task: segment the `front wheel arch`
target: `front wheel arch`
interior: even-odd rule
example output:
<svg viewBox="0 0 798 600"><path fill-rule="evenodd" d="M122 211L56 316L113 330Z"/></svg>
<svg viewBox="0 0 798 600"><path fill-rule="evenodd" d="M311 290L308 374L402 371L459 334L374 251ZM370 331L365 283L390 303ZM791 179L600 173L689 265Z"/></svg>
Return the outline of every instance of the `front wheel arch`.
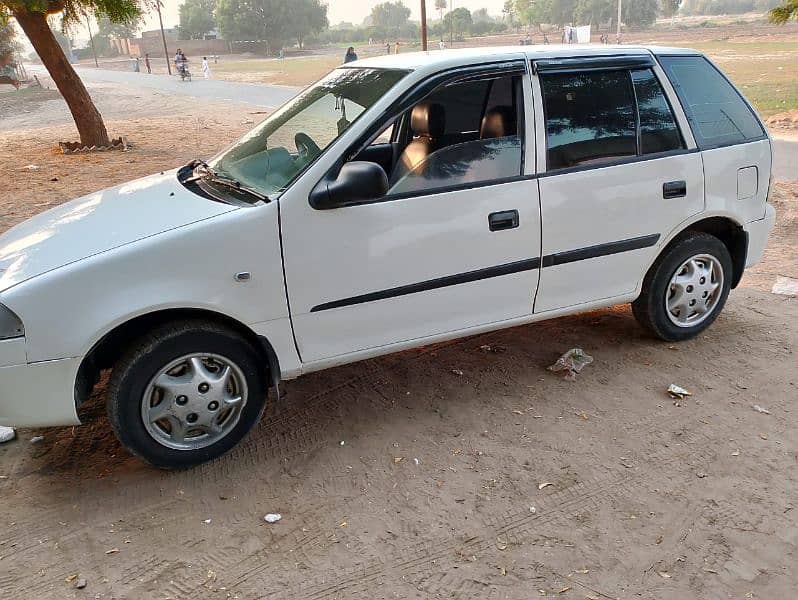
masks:
<svg viewBox="0 0 798 600"><path fill-rule="evenodd" d="M150 331L171 322L187 320L201 320L225 326L233 330L255 346L261 353L264 375L279 395L280 367L277 355L268 339L257 334L245 324L224 314L204 309L176 308L155 311L138 316L118 325L101 337L84 357L78 370L75 385L75 404L76 410L89 398L103 370L112 368L135 340L145 335Z"/></svg>

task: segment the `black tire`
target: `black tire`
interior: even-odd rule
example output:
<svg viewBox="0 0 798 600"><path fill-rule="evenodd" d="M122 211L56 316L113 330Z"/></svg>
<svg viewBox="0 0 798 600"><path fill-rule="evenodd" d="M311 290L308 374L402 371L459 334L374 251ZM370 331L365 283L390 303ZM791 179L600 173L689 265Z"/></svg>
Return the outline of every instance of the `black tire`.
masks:
<svg viewBox="0 0 798 600"><path fill-rule="evenodd" d="M156 467L170 469L187 468L213 459L227 452L245 438L259 419L265 407L268 388L268 379L264 361L254 345L229 328L207 321L187 320L167 324L157 328L136 341L117 363L112 372L107 395L107 412L114 432L123 445L133 454ZM241 409L239 419L222 438L207 447L192 449L176 449L165 446L148 432L141 414L142 399L149 383L158 372L172 361L191 353L210 353L221 356L238 367L245 380L247 389L246 402Z"/></svg>
<svg viewBox="0 0 798 600"><path fill-rule="evenodd" d="M701 232L688 232L675 240L658 258L646 275L640 295L632 304L633 313L639 323L652 334L665 341L682 341L694 337L711 325L723 309L728 296L733 275L733 267L730 254L724 243L714 236ZM702 321L692 326L680 326L671 321L666 306L665 298L672 278L680 266L691 257L701 254L710 255L718 261L723 271L723 282L722 287L709 315Z"/></svg>

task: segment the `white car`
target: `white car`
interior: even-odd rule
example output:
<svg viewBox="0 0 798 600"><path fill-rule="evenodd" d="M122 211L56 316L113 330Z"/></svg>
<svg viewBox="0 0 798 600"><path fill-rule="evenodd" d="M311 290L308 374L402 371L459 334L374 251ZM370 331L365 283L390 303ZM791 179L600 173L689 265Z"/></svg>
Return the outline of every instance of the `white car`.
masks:
<svg viewBox="0 0 798 600"><path fill-rule="evenodd" d="M305 373L421 345L630 301L640 324L665 341L694 337L714 321L746 268L760 260L776 214L769 203L771 144L763 123L741 94L707 58L691 50L641 47L528 46L381 56L349 63L310 86L216 158L88 195L32 218L0 236L0 424L22 426L72 425L102 370L111 369L107 403L110 422L125 447L159 467L186 467L218 456L238 443L262 415L269 388Z"/></svg>

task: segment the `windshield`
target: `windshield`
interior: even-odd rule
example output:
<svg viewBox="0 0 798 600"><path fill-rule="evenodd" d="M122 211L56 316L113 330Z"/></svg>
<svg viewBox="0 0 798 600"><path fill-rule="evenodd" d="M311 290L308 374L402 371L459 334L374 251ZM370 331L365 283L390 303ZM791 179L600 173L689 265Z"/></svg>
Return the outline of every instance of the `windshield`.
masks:
<svg viewBox="0 0 798 600"><path fill-rule="evenodd" d="M338 68L302 92L211 162L210 166L218 176L228 178L266 194L278 192L286 188L320 153L337 139L359 116L379 99L405 75L406 71L362 68Z"/></svg>

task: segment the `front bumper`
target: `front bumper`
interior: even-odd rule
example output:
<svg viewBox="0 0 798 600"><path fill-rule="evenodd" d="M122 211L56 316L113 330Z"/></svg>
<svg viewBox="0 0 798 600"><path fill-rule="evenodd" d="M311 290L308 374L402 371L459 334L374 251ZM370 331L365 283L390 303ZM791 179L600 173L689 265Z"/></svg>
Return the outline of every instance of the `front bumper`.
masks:
<svg viewBox="0 0 798 600"><path fill-rule="evenodd" d="M76 413L74 394L74 384L80 361L78 357L25 364L23 363L0 367L0 426L28 426L32 427L81 424ZM22 356L24 361L24 340L0 340L0 358L6 358L18 355L20 345L23 350Z"/></svg>
<svg viewBox="0 0 798 600"><path fill-rule="evenodd" d="M758 263L762 258L770 232L774 227L776 216L775 208L769 202L766 206L765 218L754 221L748 223L745 228L748 234L748 245L746 261L746 268L750 267Z"/></svg>

